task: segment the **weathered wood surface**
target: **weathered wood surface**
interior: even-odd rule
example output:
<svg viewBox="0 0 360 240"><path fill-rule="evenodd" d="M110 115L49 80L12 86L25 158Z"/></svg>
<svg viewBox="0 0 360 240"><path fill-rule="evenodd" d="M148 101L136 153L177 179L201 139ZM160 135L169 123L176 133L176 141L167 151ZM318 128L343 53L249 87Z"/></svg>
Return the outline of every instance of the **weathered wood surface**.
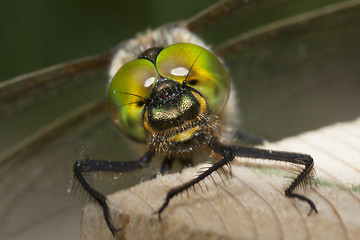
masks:
<svg viewBox="0 0 360 240"><path fill-rule="evenodd" d="M273 144L266 144L265 148L308 153L312 155L315 160L316 171L319 182L318 186L298 191L314 201L319 212L308 217L309 207L306 203L286 198L283 192L291 180L284 171L256 166L251 167L240 164L244 159L237 160L232 167L233 176L229 183L223 174L224 183L217 174L213 175L216 182L216 187L211 178L206 179L207 190L204 182L201 186L203 191L196 185L196 195L191 188L189 196L185 193L174 198L162 215L162 222L158 222L157 215L153 214L161 205L166 195L167 190L194 177L201 167L188 168L177 174L161 176L153 180L144 182L133 187L110 195L111 206L117 225L123 229L117 232L116 239L360 239L360 118L350 123L341 123L286 139ZM84 207L81 228L81 239L114 239L107 227L100 207L92 203Z"/></svg>

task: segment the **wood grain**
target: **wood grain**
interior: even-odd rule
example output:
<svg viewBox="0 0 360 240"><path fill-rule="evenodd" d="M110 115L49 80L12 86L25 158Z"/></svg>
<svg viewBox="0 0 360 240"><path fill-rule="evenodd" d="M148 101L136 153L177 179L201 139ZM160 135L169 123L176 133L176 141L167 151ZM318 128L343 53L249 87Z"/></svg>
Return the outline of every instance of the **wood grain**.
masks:
<svg viewBox="0 0 360 240"><path fill-rule="evenodd" d="M308 216L309 206L305 203L285 197L283 192L291 180L289 175L286 171L270 168L274 165L268 160L269 167L260 166L261 161L245 159L237 159L232 166L232 177L229 182L224 175L213 174L216 184L209 178L188 192L174 198L162 216L162 222L153 214L161 205L166 194L169 189L193 178L204 165L185 169L180 173L162 176L150 181L143 182L133 187L120 191L109 196L114 222L123 229L117 232L116 239L359 239L360 233L360 119L347 123L341 123L288 138L273 144L267 144L263 147L276 150L297 151L311 154L315 160L315 166L319 185L297 190L302 194L313 200L318 208L319 213ZM98 205L91 203L84 208L81 226L81 239L114 239L107 227L103 218L102 210ZM281 167L291 171L291 165Z"/></svg>

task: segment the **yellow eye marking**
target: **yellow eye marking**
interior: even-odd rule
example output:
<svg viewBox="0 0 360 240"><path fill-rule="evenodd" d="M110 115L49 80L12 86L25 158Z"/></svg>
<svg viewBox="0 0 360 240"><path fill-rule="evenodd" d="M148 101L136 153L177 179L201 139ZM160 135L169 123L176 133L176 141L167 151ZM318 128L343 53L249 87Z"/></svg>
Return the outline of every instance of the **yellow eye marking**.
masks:
<svg viewBox="0 0 360 240"><path fill-rule="evenodd" d="M148 114L148 110L146 110L144 114L144 119L143 121L144 127L149 133L153 133L154 131L151 127L149 123Z"/></svg>
<svg viewBox="0 0 360 240"><path fill-rule="evenodd" d="M197 93L198 92L192 91L191 92L193 95L197 100L200 106L200 110L199 114L204 114L206 111L207 107L207 103L204 97Z"/></svg>

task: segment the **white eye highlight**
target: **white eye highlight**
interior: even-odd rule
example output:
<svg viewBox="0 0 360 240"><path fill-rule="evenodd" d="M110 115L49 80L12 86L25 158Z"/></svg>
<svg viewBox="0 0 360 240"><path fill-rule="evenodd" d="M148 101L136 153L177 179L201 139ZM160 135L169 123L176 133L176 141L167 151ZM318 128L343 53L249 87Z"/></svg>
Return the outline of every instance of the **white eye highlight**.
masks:
<svg viewBox="0 0 360 240"><path fill-rule="evenodd" d="M183 67L179 67L172 69L170 73L171 75L176 76L187 76L187 75L189 71L187 68Z"/></svg>
<svg viewBox="0 0 360 240"><path fill-rule="evenodd" d="M151 86L155 81L155 77L151 77L149 78L145 81L144 86L147 87Z"/></svg>

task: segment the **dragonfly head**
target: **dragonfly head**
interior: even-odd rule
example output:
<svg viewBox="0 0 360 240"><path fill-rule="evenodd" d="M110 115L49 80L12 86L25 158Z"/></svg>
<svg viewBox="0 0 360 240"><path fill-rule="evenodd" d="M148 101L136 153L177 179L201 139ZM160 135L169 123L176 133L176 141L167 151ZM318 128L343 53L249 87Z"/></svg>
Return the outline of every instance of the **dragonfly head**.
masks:
<svg viewBox="0 0 360 240"><path fill-rule="evenodd" d="M204 48L190 43L177 43L164 48L152 48L147 50L136 59L125 64L119 69L110 83L108 93L108 101L110 114L116 126L127 136L137 141L146 143L150 147L160 150L173 152L183 144L183 150L186 151L189 141L195 147L194 141L200 143L205 142L209 131L217 114L222 111L228 99L230 88L229 78L223 65L216 56Z"/></svg>

